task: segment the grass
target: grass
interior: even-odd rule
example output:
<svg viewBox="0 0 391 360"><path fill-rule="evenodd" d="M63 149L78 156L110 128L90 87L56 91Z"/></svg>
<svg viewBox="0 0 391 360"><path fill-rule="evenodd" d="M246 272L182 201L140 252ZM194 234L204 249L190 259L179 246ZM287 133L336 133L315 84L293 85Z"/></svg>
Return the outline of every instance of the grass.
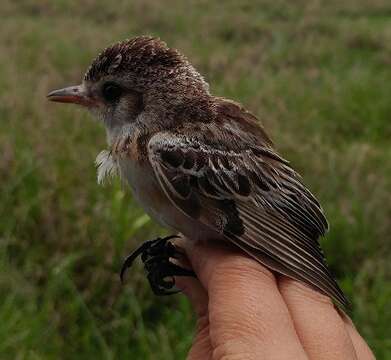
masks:
<svg viewBox="0 0 391 360"><path fill-rule="evenodd" d="M141 34L156 34L184 52L207 78L215 94L236 99L259 116L280 150L302 174L306 182L324 205L331 224L331 231L322 243L330 264L353 303L352 318L379 359L391 359L391 240L391 120L391 6L387 0L367 1L225 1L160 2L156 0L110 3L106 1L63 1L3 0L1 8L0 57L0 316L0 359L115 359L119 358L150 359L184 358L192 339L194 320L189 304L180 295L166 300L152 296L140 268L133 271L127 287L120 287L118 273L122 258L138 243L164 231L151 222L118 182L104 188L97 187L93 159L105 145L104 131L81 110L48 104L44 96L50 89L78 82L91 60L102 48L117 40Z"/></svg>

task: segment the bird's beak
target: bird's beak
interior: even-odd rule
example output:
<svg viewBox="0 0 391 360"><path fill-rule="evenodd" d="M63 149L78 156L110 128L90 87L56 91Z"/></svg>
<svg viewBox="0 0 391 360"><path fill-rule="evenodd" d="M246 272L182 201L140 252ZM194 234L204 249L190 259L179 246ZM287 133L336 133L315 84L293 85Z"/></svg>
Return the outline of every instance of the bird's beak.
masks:
<svg viewBox="0 0 391 360"><path fill-rule="evenodd" d="M52 91L47 96L48 100L56 102L69 103L79 104L84 106L89 107L96 105L96 101L92 97L88 96L83 85L78 85L76 86L72 86Z"/></svg>

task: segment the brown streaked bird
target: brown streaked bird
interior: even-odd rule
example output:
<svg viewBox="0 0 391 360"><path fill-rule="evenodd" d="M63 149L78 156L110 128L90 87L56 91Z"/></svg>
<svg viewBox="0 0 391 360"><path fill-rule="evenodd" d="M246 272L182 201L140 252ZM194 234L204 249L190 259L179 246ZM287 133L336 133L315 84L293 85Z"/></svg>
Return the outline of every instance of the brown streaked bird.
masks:
<svg viewBox="0 0 391 360"><path fill-rule="evenodd" d="M218 241L231 243L272 270L302 282L329 296L340 306L347 307L348 301L329 270L318 241L328 229L328 224L320 204L302 182L300 177L274 149L272 142L254 115L233 101L212 95L206 82L184 56L158 39L144 36L117 43L107 48L95 59L85 75L82 84L51 92L48 96L51 101L74 103L85 106L105 124L109 147L97 156L98 182L102 182L106 177L117 173L129 183L136 198L148 214L165 226L184 235L190 241ZM169 242L170 237L146 242L126 259L120 275L130 266L135 258L141 254L154 293L163 294L172 292L174 281L166 279L176 275L195 275L192 271L183 269L168 259L177 255L178 249Z"/></svg>

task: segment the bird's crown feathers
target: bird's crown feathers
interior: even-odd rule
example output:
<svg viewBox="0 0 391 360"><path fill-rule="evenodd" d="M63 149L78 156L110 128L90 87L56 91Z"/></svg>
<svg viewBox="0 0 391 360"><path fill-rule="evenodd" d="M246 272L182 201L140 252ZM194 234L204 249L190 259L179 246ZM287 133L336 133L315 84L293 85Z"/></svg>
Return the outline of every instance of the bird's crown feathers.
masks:
<svg viewBox="0 0 391 360"><path fill-rule="evenodd" d="M144 71L148 67L172 68L184 62L184 58L177 50L169 48L166 43L158 38L147 36L141 36L122 41L108 47L99 54L88 69L84 77L85 81L95 81L102 77L109 74L129 71L136 72Z"/></svg>

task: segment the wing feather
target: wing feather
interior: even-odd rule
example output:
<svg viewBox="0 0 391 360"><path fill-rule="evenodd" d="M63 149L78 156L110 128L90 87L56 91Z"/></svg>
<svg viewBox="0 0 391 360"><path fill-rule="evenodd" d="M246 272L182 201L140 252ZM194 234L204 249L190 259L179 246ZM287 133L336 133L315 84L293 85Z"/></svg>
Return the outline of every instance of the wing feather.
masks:
<svg viewBox="0 0 391 360"><path fill-rule="evenodd" d="M324 259L318 240L328 229L328 223L317 200L303 184L298 174L288 166L287 162L276 154L268 145L263 146L247 145L228 150L215 142L210 144L200 136L175 133L158 133L152 137L148 145L149 161L162 188L172 203L184 214L199 221L241 248L251 256L275 271L306 283L331 297L342 306L348 306L348 301L334 279ZM195 206L199 207L199 211L193 211Z"/></svg>

